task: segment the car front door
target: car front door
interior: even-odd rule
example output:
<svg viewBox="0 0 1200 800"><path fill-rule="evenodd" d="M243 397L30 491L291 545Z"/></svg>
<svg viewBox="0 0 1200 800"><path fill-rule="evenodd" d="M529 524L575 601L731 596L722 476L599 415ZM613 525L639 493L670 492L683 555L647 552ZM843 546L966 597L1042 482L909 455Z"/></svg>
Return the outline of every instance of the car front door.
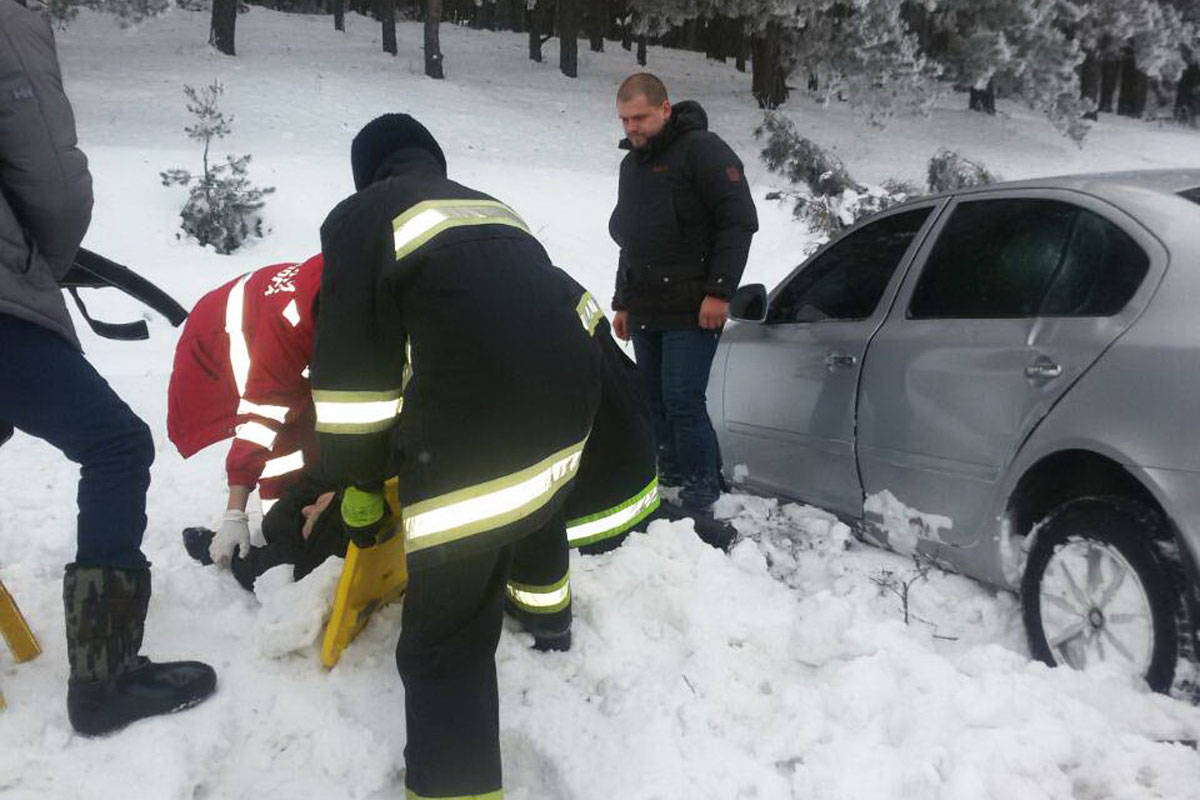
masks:
<svg viewBox="0 0 1200 800"><path fill-rule="evenodd" d="M792 274L771 296L764 324L740 324L725 334L727 347L722 400L722 449L726 463L748 467L747 482L756 487L858 517L862 512L862 494L854 452L855 408L860 372L868 341L881 323L909 256L939 204L930 202L876 218L831 244Z"/></svg>
<svg viewBox="0 0 1200 800"><path fill-rule="evenodd" d="M941 555L954 563L954 548L972 546L987 527L983 518L1003 471L1038 421L1144 308L1161 272L1146 253L1153 241L1141 226L1112 206L1083 194L1047 191L960 197L948 210L922 248L890 314L873 341L862 379L857 450L870 521L886 522L889 536L914 537L946 545Z"/></svg>

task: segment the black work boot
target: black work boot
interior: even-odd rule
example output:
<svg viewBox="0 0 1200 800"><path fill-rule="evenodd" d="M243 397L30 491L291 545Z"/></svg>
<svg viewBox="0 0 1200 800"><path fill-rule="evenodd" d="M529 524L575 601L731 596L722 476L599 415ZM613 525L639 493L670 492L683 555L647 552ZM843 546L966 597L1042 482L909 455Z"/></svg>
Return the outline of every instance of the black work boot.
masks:
<svg viewBox="0 0 1200 800"><path fill-rule="evenodd" d="M534 649L540 652L566 652L570 650L573 641L570 627L557 633L542 633L530 631L534 637Z"/></svg>
<svg viewBox="0 0 1200 800"><path fill-rule="evenodd" d="M70 675L67 700L69 720L76 731L89 737L112 732L138 719L177 711L196 705L215 691L216 675L212 668L200 662L155 663L139 655L151 588L149 568L127 569L108 567L84 567L73 564L66 567L64 578L64 599Z"/></svg>
<svg viewBox="0 0 1200 800"><path fill-rule="evenodd" d="M184 529L182 533L185 549L189 556L202 565L207 566L214 564L209 552L210 547L215 534L212 530L201 527L190 527Z"/></svg>
<svg viewBox="0 0 1200 800"><path fill-rule="evenodd" d="M564 610L548 615L534 614L523 609L514 602L510 596L505 596L504 612L520 623L524 631L532 635L534 639L533 649L542 652L565 652L570 650L572 642L571 629L572 617L569 606Z"/></svg>
<svg viewBox="0 0 1200 800"><path fill-rule="evenodd" d="M641 524L647 525L650 520L662 518L672 521L691 519L697 535L704 543L728 553L737 537L737 530L729 523L715 518L710 508L699 508L680 503L676 504L663 500L657 510Z"/></svg>

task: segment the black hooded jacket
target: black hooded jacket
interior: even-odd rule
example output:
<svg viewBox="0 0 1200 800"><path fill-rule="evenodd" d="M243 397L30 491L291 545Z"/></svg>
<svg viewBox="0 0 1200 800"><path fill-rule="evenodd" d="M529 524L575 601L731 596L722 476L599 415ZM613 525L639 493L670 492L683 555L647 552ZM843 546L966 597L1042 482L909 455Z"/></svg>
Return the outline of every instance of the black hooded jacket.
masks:
<svg viewBox="0 0 1200 800"><path fill-rule="evenodd" d="M728 145L707 129L707 116L698 102L685 101L673 106L671 119L645 150L632 150L627 138L620 146L629 150L620 167L618 201L609 221L610 234L621 248L613 309L628 311L631 330L656 330L698 327L698 311L706 294L728 299L736 289L745 266L752 236L759 225L741 162Z"/></svg>
<svg viewBox="0 0 1200 800"><path fill-rule="evenodd" d="M514 475L586 440L599 396L600 362L591 333L581 323L581 288L564 279L516 213L487 195L447 179L439 154L420 148L404 148L355 172L370 183L338 205L321 226L324 263L311 373L323 467L339 484L371 488L390 475L398 475L410 571L465 552L502 546L540 527L562 502L562 491L550 503L461 532L458 528L427 535L408 530L421 508L448 503L455 493Z"/></svg>

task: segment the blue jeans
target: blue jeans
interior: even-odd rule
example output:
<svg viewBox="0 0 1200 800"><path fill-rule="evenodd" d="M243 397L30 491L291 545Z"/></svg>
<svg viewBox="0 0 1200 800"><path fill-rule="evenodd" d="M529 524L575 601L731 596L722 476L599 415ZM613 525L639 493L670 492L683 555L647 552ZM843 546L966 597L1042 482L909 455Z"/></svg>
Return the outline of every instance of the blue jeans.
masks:
<svg viewBox="0 0 1200 800"><path fill-rule="evenodd" d="M719 339L719 333L700 329L633 332L632 338L639 370L645 382L655 434L660 480L682 486L680 498L683 505L703 509L711 505L719 497L718 454L716 439L706 408L706 393L711 365Z"/></svg>
<svg viewBox="0 0 1200 800"><path fill-rule="evenodd" d="M139 548L146 525L145 505L155 447L148 426L121 400L78 350L46 328L0 313L0 428L13 426L58 448L66 457L80 465L76 563L85 566L108 566L135 569L148 565Z"/></svg>

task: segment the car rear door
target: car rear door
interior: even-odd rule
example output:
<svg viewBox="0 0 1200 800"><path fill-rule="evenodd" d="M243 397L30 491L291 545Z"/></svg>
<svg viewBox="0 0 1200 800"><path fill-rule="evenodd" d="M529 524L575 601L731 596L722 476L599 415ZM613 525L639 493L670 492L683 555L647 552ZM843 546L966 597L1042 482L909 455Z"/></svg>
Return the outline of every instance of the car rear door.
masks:
<svg viewBox="0 0 1200 800"><path fill-rule="evenodd" d="M860 372L868 341L879 326L898 285L905 265L940 203L929 202L877 217L828 246L799 268L771 294L765 323L740 323L724 335L726 350L720 436L725 463L748 467L747 481L753 486L858 517L862 510L862 493L854 451L855 410Z"/></svg>
<svg viewBox="0 0 1200 800"><path fill-rule="evenodd" d="M986 528L981 522L1003 472L1027 436L1061 396L1142 311L1161 275L1164 260L1147 254L1158 246L1141 226L1113 206L1075 191L1027 190L963 196L951 205L924 246L898 295L896 305L874 339L864 371L859 413L858 456L869 512L877 514L890 503L917 537L956 547L971 546Z"/></svg>

